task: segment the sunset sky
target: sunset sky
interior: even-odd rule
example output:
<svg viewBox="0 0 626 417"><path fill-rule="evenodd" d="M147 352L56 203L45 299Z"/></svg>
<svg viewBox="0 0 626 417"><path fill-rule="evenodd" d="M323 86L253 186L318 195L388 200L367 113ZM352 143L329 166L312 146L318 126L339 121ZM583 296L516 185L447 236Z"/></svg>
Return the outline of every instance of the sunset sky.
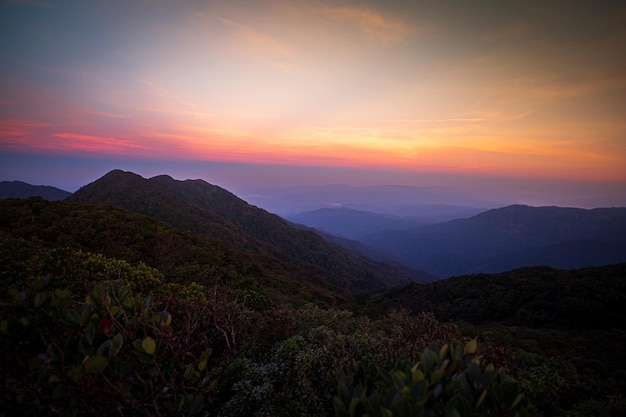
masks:
<svg viewBox="0 0 626 417"><path fill-rule="evenodd" d="M254 0L249 1L163 0L0 0L0 180L21 180L73 190L117 167L147 176L165 173L180 179L199 178L228 187L259 184L349 183L353 184L458 185L505 187L528 180L528 184L564 184L589 194L600 188L626 206L626 1L408 1Z"/></svg>

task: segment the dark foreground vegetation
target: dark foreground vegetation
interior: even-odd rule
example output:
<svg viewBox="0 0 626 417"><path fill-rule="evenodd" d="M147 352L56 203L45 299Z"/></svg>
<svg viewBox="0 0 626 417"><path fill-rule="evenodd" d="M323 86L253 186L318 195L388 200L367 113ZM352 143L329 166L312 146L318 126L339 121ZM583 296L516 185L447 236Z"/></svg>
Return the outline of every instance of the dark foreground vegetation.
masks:
<svg viewBox="0 0 626 417"><path fill-rule="evenodd" d="M466 276L429 284L415 284L364 295L325 281L318 273L243 252L220 241L112 207L47 202L40 199L0 201L0 412L5 415L288 416L618 416L626 414L625 320L624 315L626 264L572 271L533 267L503 274Z"/></svg>

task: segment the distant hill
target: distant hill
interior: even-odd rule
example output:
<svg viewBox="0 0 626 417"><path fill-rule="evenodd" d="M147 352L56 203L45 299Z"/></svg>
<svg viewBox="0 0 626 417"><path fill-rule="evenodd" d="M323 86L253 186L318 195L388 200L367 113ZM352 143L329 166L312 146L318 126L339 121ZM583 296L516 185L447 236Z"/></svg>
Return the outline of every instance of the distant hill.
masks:
<svg viewBox="0 0 626 417"><path fill-rule="evenodd" d="M503 200L477 197L475 192L443 186L411 186L393 185L371 186L355 186L335 184L331 185L282 187L262 187L240 192L244 199L269 211L288 217L301 213L324 208L346 207L352 209L377 213L386 213L398 216L415 217L425 219L429 222L439 222L476 215L487 208L498 207L508 203Z"/></svg>
<svg viewBox="0 0 626 417"><path fill-rule="evenodd" d="M386 231L375 233L360 239L364 244L395 254L408 264L442 277L482 272L500 272L525 266L544 265L562 268L575 268L604 265L626 261L626 208L582 209L554 207L534 207L514 205L488 211L467 219L458 219L443 223L422 226L410 231Z"/></svg>
<svg viewBox="0 0 626 417"><path fill-rule="evenodd" d="M0 181L0 198L25 198L38 196L50 201L63 200L72 194L72 193L50 186L33 185L20 181Z"/></svg>
<svg viewBox="0 0 626 417"><path fill-rule="evenodd" d="M174 227L199 233L212 239L220 240L237 249L254 256L264 256L277 262L293 265L321 276L337 287L355 290L373 289L415 281L418 277L387 264L370 260L328 243L316 233L296 229L281 218L247 203L226 190L201 180L179 181L164 175L145 179L133 173L114 170L92 183L80 189L65 201L75 203L102 204L120 207L130 211L150 216L166 222Z"/></svg>
<svg viewBox="0 0 626 417"><path fill-rule="evenodd" d="M543 267L528 267L497 274L486 274L466 275L426 284L413 284L381 291L362 301L371 308L389 309L401 307L416 312L432 312L441 320L462 320L473 324L498 323L517 326L552 328L626 329L626 311L623 304L626 297L626 263L600 267L565 270Z"/></svg>
<svg viewBox="0 0 626 417"><path fill-rule="evenodd" d="M411 274L417 274L420 278L420 282L431 282L440 279L440 278L424 271L409 266L397 257L392 254L382 251L366 245L358 241L341 237L331 234L300 224L292 223L293 227L304 230L312 231L320 235L328 242L334 244L366 258L379 262L390 264L399 269Z"/></svg>
<svg viewBox="0 0 626 417"><path fill-rule="evenodd" d="M410 219L397 216L376 213L342 207L337 208L324 208L287 217L289 221L302 224L334 235L350 239L357 239L362 236L386 230L402 230L411 229L421 224L431 223L424 219L420 221L414 218Z"/></svg>

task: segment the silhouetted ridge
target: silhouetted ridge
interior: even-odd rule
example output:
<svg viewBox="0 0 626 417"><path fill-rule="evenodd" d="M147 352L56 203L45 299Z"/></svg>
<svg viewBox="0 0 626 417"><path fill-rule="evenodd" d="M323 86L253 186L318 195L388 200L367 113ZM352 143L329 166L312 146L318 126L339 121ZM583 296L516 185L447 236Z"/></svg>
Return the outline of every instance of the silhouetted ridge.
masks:
<svg viewBox="0 0 626 417"><path fill-rule="evenodd" d="M65 199L73 193L51 186L33 185L20 181L0 181L0 198L26 198L39 196L40 197L52 201Z"/></svg>

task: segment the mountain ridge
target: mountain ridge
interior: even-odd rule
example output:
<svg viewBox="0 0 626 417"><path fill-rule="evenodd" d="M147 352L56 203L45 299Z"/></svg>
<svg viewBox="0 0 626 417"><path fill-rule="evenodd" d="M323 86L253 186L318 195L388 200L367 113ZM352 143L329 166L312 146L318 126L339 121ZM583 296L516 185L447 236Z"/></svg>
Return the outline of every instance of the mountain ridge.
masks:
<svg viewBox="0 0 626 417"><path fill-rule="evenodd" d="M339 237L358 240L359 237L381 231L388 230L402 230L429 223L425 218L421 221L393 215L376 213L344 207L339 207L335 208L322 208L312 211L300 213L296 215L286 217L289 221L305 225Z"/></svg>
<svg viewBox="0 0 626 417"><path fill-rule="evenodd" d="M71 195L73 193L52 186L42 185L34 185L21 181L14 180L16 181L0 181L0 198L25 198L38 196L51 201L62 200Z"/></svg>
<svg viewBox="0 0 626 417"><path fill-rule="evenodd" d="M300 265L325 277L337 287L363 289L390 286L417 280L417 276L398 270L390 265L364 258L329 243L316 233L299 230L292 227L283 219L260 208L253 206L226 190L202 180L190 180L180 181L166 175L161 175L147 179L136 174L117 170L113 170L97 180L81 188L66 200L67 202L89 204L108 204L153 217L166 222L176 227L197 232L214 239L223 240L248 253L258 252L285 262Z"/></svg>
<svg viewBox="0 0 626 417"><path fill-rule="evenodd" d="M501 208L489 210L467 219L457 219L442 223L420 226L412 230L379 232L362 238L361 242L376 248L394 252L410 265L443 277L481 272L501 272L521 267L545 264L539 257L544 251L554 250L555 245L561 245L561 255L554 257L549 266L567 268L598 266L626 261L626 208L608 208L586 209L554 207L534 207L522 205L513 205ZM595 247L607 245L613 248L609 257L604 257L598 252L599 257L582 263L579 254L585 252L580 242L591 242L588 251L593 252ZM500 257L500 267L488 267L489 262ZM526 252L526 261L513 262L511 258L520 257ZM573 250L567 250L568 244Z"/></svg>

